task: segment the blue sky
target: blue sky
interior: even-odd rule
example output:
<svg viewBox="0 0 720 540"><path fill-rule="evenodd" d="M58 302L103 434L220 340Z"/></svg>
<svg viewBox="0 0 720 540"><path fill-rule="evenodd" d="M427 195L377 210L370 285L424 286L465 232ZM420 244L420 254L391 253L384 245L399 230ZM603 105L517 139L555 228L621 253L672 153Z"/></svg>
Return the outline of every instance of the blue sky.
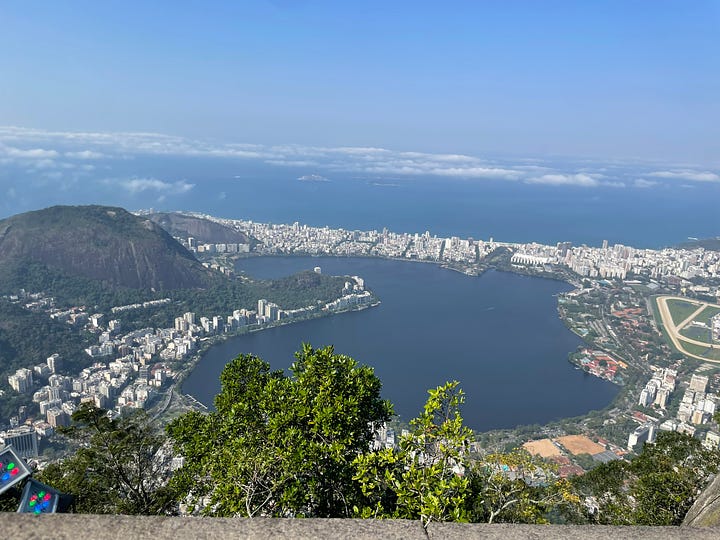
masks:
<svg viewBox="0 0 720 540"><path fill-rule="evenodd" d="M603 1L363 2L277 1L212 2L10 1L0 4L0 125L66 132L153 132L224 144L384 147L397 151L469 154L475 156L586 156L601 159L664 160L703 171L720 164L720 1Z"/></svg>

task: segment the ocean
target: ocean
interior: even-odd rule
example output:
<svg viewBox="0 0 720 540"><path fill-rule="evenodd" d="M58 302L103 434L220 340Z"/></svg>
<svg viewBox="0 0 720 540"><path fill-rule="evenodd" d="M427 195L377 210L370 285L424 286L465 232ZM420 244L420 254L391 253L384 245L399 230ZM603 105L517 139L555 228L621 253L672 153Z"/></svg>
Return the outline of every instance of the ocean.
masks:
<svg viewBox="0 0 720 540"><path fill-rule="evenodd" d="M13 189L14 197L0 202L0 210L6 215L56 204L102 204L119 205L131 210L146 209L198 211L222 217L248 219L261 222L290 223L297 221L311 225L363 230L387 228L395 232L430 232L435 235L514 242L536 242L552 244L562 241L599 246L603 240L643 248L659 248L678 244L691 237L704 238L720 236L720 226L714 217L720 194L720 182L659 181L646 188L631 187L632 171L624 171L622 178L626 187L593 187L536 185L517 181L439 177L366 175L304 167L279 166L218 158L213 159L151 156L97 164L94 179L77 180L56 186L50 181L41 189L30 184L32 191L27 197L22 194L22 171L6 170L3 174L20 182ZM328 181L312 182L297 180L312 173L321 173ZM124 182L128 179L144 179L150 183L141 188ZM187 190L172 188L177 181L193 187Z"/></svg>

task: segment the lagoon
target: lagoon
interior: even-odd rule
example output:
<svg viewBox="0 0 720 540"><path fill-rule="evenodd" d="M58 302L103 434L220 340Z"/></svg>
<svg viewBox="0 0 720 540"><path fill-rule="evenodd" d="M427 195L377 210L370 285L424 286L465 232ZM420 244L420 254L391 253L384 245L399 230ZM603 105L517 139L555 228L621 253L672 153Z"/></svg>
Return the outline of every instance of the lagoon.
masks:
<svg viewBox="0 0 720 540"><path fill-rule="evenodd" d="M237 269L257 278L276 278L320 266L324 274L361 276L383 303L378 307L277 327L229 339L209 349L183 384L183 390L209 406L219 389L219 376L225 363L240 353L254 353L269 362L274 369L286 369L304 341L316 347L334 345L336 352L352 356L361 363L372 366L383 383L383 395L394 403L395 411L406 421L420 413L429 388L457 379L467 396L463 412L466 424L480 431L549 421L578 415L607 406L618 392L617 386L575 369L566 359L583 341L567 329L557 315L557 294L570 289L565 283L492 270L476 278L430 264L367 258L262 257L239 260Z"/></svg>

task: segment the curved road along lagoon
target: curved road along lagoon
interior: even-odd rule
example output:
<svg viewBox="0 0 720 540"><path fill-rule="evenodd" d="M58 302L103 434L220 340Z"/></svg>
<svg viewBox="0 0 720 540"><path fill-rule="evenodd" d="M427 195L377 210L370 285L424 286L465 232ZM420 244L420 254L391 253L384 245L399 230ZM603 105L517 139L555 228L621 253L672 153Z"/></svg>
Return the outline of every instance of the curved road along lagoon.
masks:
<svg viewBox="0 0 720 540"><path fill-rule="evenodd" d="M478 430L513 427L517 425L541 423L606 407L618 391L616 386L575 369L567 360L567 355L583 342L558 319L556 294L570 289L565 283L490 270L479 277L471 277L430 264L361 258L262 257L240 260L236 268L258 278L276 278L321 265L324 274L361 276L383 303L378 307L279 327L232 338L209 349L186 380L182 390L209 406L219 389L219 376L225 363L240 353L255 353L277 369L287 369L302 342L309 342L315 347L334 344L336 352L350 355L361 363L372 366L383 383L383 395L394 403L396 410L406 421L420 413L429 389L457 378L467 395L463 413L467 425Z"/></svg>

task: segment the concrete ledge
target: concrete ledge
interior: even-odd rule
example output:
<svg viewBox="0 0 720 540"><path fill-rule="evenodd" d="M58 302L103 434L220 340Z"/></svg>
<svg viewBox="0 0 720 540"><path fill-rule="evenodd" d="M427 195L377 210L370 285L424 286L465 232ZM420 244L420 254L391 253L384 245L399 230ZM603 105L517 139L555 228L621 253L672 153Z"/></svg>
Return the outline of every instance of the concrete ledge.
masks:
<svg viewBox="0 0 720 540"><path fill-rule="evenodd" d="M599 540L609 539L616 540L629 540L686 539L690 540L701 539L720 539L720 530L711 528L673 527L635 527L552 525L479 524L446 523L430 524L428 532L430 540L438 540L447 538L464 539L496 539L539 540L574 540L578 539Z"/></svg>
<svg viewBox="0 0 720 540"><path fill-rule="evenodd" d="M39 516L7 513L2 516L4 524L3 537L18 540L36 540L40 538L71 540L82 538L117 540L148 538L155 540L183 540L231 538L267 539L288 538L311 539L340 538L393 540L398 539L416 539L420 540L453 538L464 539L505 539L510 538L522 540L565 539L679 539L687 540L720 538L720 530L716 528L661 527L556 526L464 524L443 523L431 524L427 537L418 521L396 520L291 519L242 519L183 517L147 517L58 514Z"/></svg>

